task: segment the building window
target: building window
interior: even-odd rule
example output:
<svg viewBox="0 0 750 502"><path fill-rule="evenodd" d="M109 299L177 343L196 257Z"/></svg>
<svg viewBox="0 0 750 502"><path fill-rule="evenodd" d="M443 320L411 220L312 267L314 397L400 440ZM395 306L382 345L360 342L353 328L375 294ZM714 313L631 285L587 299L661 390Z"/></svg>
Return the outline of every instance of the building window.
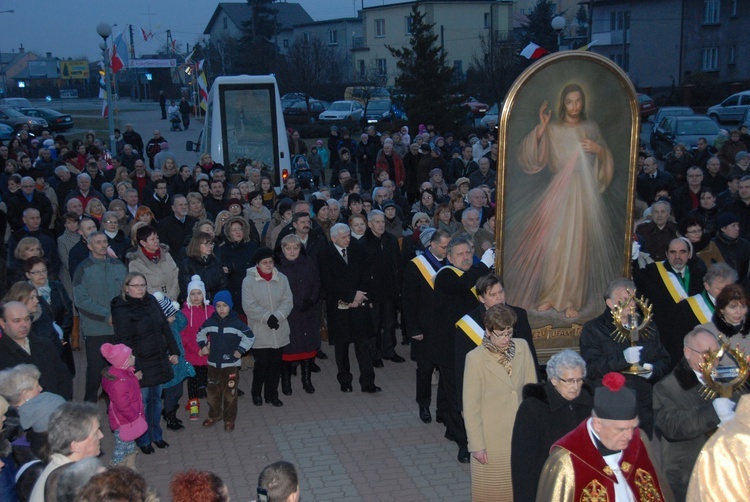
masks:
<svg viewBox="0 0 750 502"><path fill-rule="evenodd" d="M359 60L357 61L358 65L358 74L360 78L364 78L365 76L366 70L365 61L363 60Z"/></svg>
<svg viewBox="0 0 750 502"><path fill-rule="evenodd" d="M377 72L378 76L386 76L387 74L387 66L386 59L376 59L377 68Z"/></svg>
<svg viewBox="0 0 750 502"><path fill-rule="evenodd" d="M612 11L610 14L610 31L615 31L630 30L630 11Z"/></svg>
<svg viewBox="0 0 750 502"><path fill-rule="evenodd" d="M303 42L306 43L310 43L311 38L309 33L305 32L307 33L303 33Z"/></svg>
<svg viewBox="0 0 750 502"><path fill-rule="evenodd" d="M225 17L223 19L223 29L228 29L228 19L229 18Z"/></svg>
<svg viewBox="0 0 750 502"><path fill-rule="evenodd" d="M728 64L732 65L737 63L736 62L736 45L735 47L734 45L729 47L728 54Z"/></svg>
<svg viewBox="0 0 750 502"><path fill-rule="evenodd" d="M375 19L375 37L380 38L385 37L385 19L380 18L382 19Z"/></svg>
<svg viewBox="0 0 750 502"><path fill-rule="evenodd" d="M337 36L337 30L330 30L328 31L329 39L329 45L338 45Z"/></svg>
<svg viewBox="0 0 750 502"><path fill-rule="evenodd" d="M704 0L704 24L715 24L719 23L720 11L720 0Z"/></svg>
<svg viewBox="0 0 750 502"><path fill-rule="evenodd" d="M283 42L283 47L288 49L289 47L289 41L288 39L284 39Z"/></svg>
<svg viewBox="0 0 750 502"><path fill-rule="evenodd" d="M491 14L489 13L484 13L484 28L487 29L491 27Z"/></svg>
<svg viewBox="0 0 750 502"><path fill-rule="evenodd" d="M412 31L413 17L411 16L405 16L405 34L408 35L412 35Z"/></svg>
<svg viewBox="0 0 750 502"><path fill-rule="evenodd" d="M714 71L718 70L718 47L709 47L702 49L702 71Z"/></svg>

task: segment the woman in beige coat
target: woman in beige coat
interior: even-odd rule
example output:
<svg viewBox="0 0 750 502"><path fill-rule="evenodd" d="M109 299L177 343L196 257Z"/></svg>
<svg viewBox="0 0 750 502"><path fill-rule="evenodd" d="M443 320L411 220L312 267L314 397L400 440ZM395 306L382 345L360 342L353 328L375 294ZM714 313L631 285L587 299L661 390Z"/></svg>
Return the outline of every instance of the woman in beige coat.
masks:
<svg viewBox="0 0 750 502"><path fill-rule="evenodd" d="M524 385L537 382L534 364L527 342L522 339L513 339L513 330L517 317L512 309L504 305L497 305L489 308L484 317L485 332L482 344L467 354L463 388L463 410L471 457L472 501L500 502L513 500L510 457L512 433L515 416L522 399L522 390Z"/></svg>

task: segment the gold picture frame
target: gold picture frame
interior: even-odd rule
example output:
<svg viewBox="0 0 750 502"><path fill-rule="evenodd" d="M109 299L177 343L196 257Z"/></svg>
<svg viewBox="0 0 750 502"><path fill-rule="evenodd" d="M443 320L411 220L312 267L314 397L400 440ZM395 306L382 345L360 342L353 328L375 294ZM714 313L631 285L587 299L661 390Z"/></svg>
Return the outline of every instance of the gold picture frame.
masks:
<svg viewBox="0 0 750 502"><path fill-rule="evenodd" d="M602 294L607 283L618 276L629 277L640 118L637 95L627 75L615 64L601 55L582 51L565 51L544 57L522 73L511 88L504 104L499 126L499 157L497 169L496 269L504 278L508 303L526 308L536 338L547 338L551 347L577 346L577 336L583 323L601 314L604 308Z"/></svg>

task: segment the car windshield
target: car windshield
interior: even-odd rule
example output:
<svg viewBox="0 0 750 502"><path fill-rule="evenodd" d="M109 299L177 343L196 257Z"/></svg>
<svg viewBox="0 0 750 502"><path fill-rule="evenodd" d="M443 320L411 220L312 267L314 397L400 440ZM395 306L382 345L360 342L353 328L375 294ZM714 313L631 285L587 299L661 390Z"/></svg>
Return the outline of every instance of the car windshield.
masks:
<svg viewBox="0 0 750 502"><path fill-rule="evenodd" d="M368 110L373 111L384 111L390 109L392 103L388 100L373 100L368 103Z"/></svg>
<svg viewBox="0 0 750 502"><path fill-rule="evenodd" d="M15 117L24 117L24 115L15 109L10 107L2 107L2 111L8 115L8 116Z"/></svg>
<svg viewBox="0 0 750 502"><path fill-rule="evenodd" d="M712 120L708 119L709 120L691 120L679 121L677 125L677 135L699 135L714 136L718 134L718 126Z"/></svg>
<svg viewBox="0 0 750 502"><path fill-rule="evenodd" d="M336 102L331 105L331 106L328 111L349 111L350 109L350 105L349 103L341 102Z"/></svg>

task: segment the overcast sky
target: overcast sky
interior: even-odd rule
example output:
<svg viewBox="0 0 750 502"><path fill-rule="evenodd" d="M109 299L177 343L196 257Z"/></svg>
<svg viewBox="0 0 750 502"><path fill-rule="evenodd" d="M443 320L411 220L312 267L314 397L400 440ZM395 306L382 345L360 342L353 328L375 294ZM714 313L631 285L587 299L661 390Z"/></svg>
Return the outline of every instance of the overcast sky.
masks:
<svg viewBox="0 0 750 502"><path fill-rule="evenodd" d="M202 0L40 0L0 0L0 11L13 9L15 13L0 13L0 49L3 53L17 52L20 46L43 57L46 52L63 59L85 57L93 60L100 57L99 43L101 39L96 32L96 25L102 21L114 25L113 34L117 35L129 24L152 31L155 37L147 43L139 36L135 38L136 56L145 53L155 53L166 41L166 29L171 30L173 36L184 50L186 42L192 45L200 39L209 19L219 2ZM352 17L362 5L369 6L394 3L398 0L297 0L315 21L341 17Z"/></svg>

